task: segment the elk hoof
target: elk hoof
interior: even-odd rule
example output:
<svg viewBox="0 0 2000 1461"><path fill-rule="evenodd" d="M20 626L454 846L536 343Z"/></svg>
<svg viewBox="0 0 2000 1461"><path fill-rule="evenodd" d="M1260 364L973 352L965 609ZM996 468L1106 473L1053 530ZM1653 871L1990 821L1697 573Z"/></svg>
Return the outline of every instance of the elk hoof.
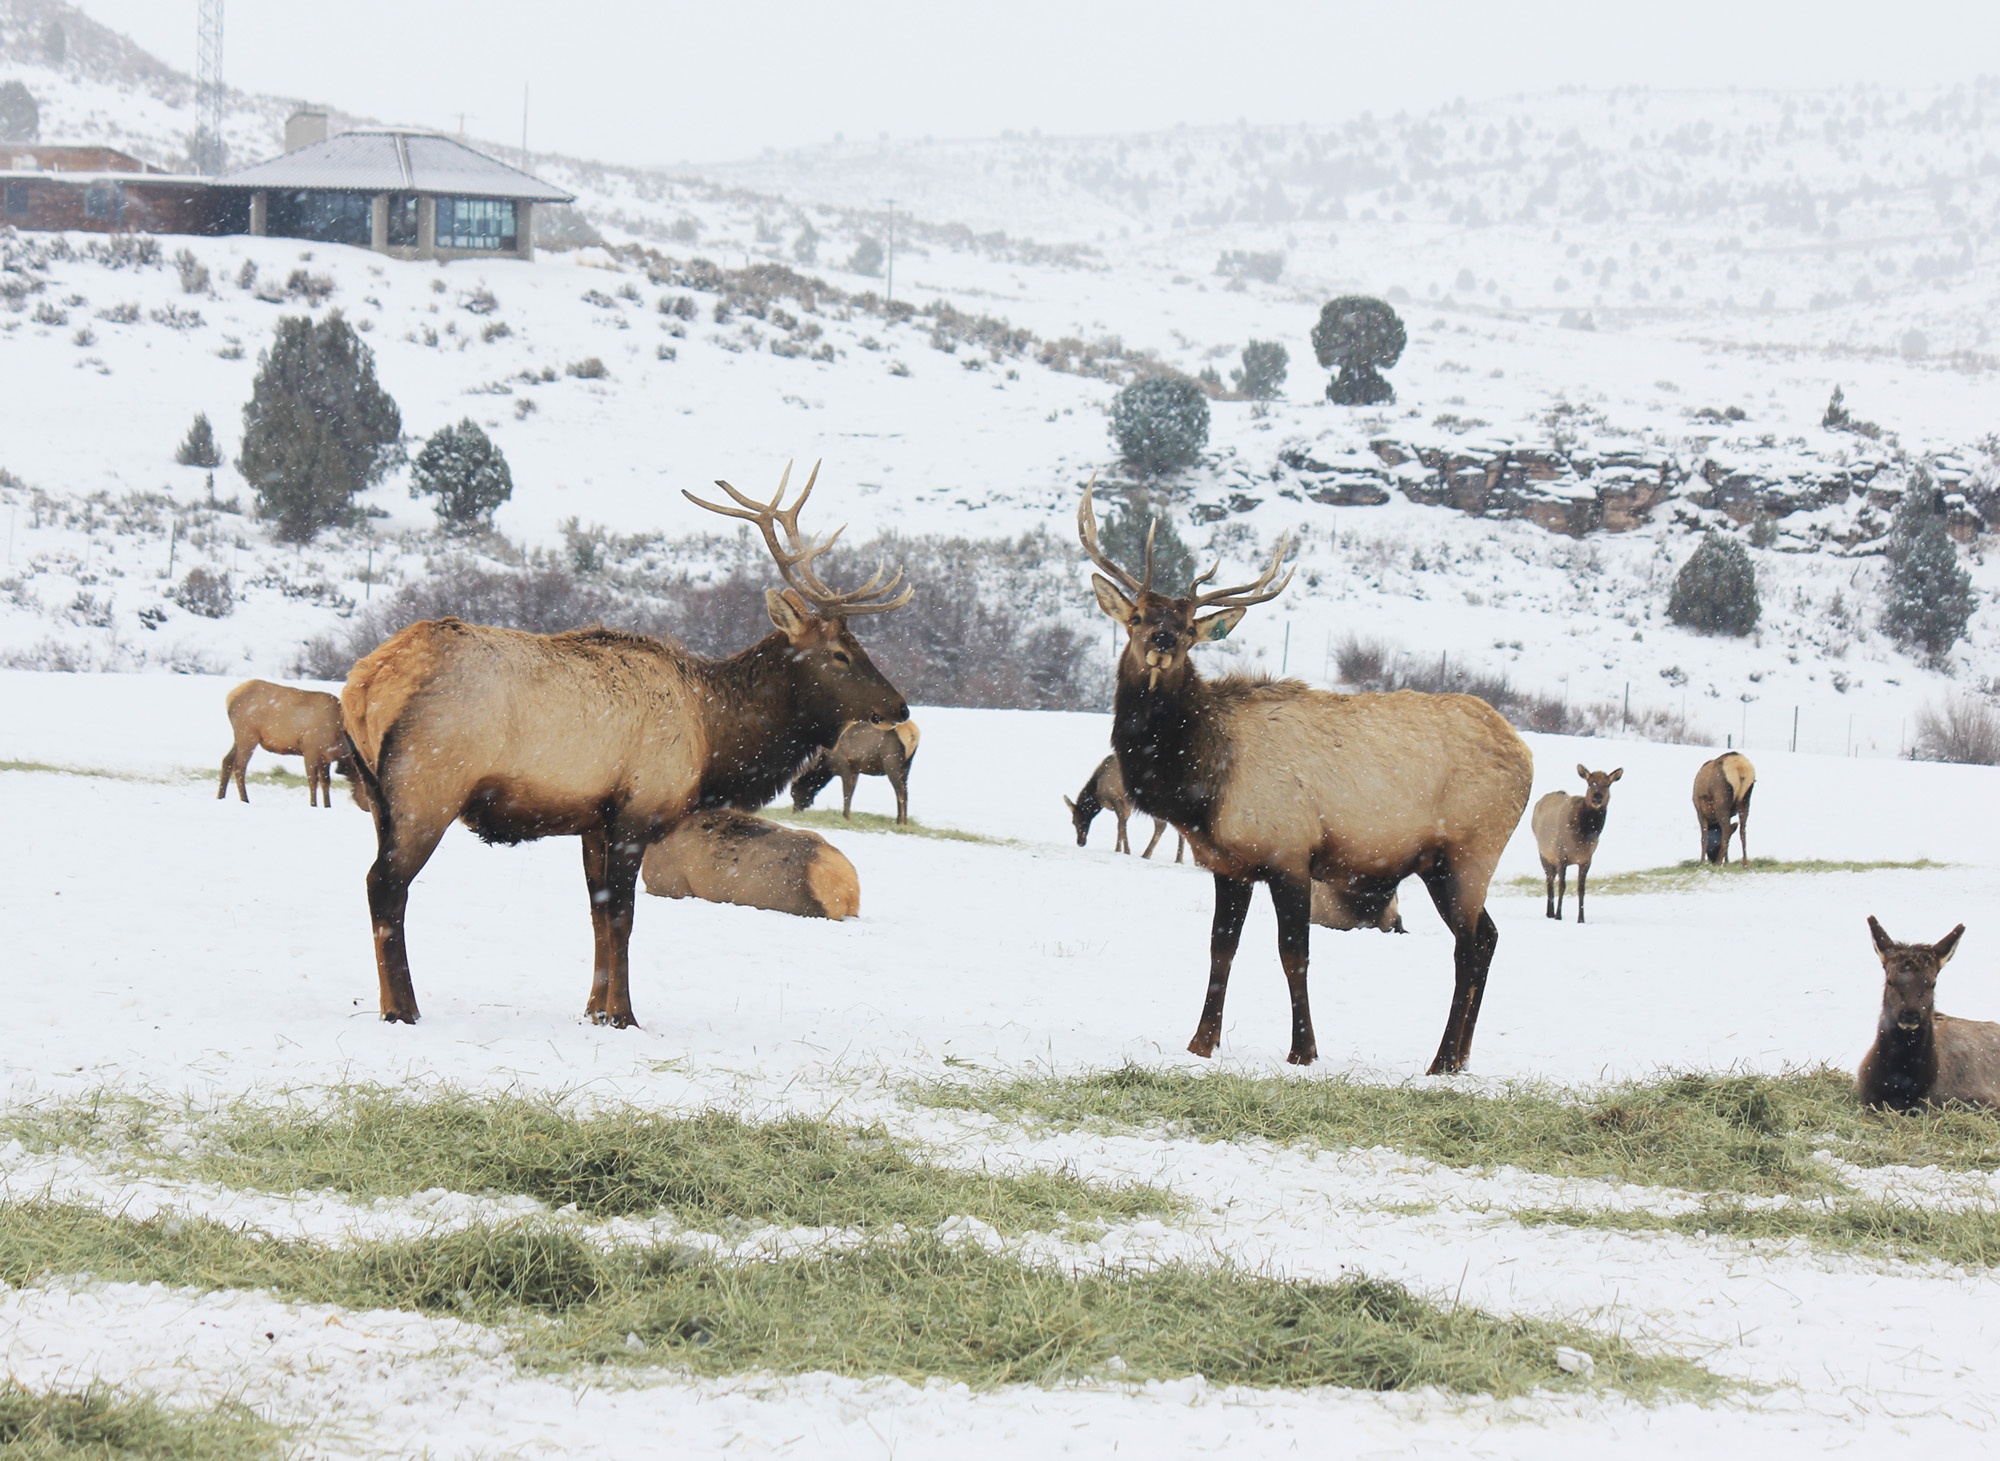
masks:
<svg viewBox="0 0 2000 1461"><path fill-rule="evenodd" d="M1426 1074L1432 1076L1455 1074L1463 1068L1463 1059L1448 1060L1442 1054L1435 1058Z"/></svg>
<svg viewBox="0 0 2000 1461"><path fill-rule="evenodd" d="M392 1009L387 1009L382 1011L380 1018L383 1023L401 1023L411 1025L417 1024L418 1016L415 1011L404 1011Z"/></svg>
<svg viewBox="0 0 2000 1461"><path fill-rule="evenodd" d="M1303 1066L1308 1066L1314 1063L1317 1057L1316 1047L1310 1047L1303 1051L1295 1049L1289 1052L1287 1058L1288 1064Z"/></svg>
<svg viewBox="0 0 2000 1461"><path fill-rule="evenodd" d="M590 1022L596 1025L621 1029L639 1027L635 1016L629 1012L618 1014L605 1011L597 1011L589 1013Z"/></svg>
<svg viewBox="0 0 2000 1461"><path fill-rule="evenodd" d="M1211 1058L1217 1045L1216 1039L1198 1034L1189 1043L1187 1047L1188 1052L1204 1059Z"/></svg>

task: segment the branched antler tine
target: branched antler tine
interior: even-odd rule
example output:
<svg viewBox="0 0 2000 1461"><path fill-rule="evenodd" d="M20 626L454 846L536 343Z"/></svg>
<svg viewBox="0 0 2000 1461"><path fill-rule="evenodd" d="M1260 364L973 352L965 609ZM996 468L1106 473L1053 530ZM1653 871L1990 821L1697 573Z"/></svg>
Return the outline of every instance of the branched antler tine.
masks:
<svg viewBox="0 0 2000 1461"><path fill-rule="evenodd" d="M1158 520L1154 519L1149 523L1145 553L1144 576L1143 580L1145 589L1150 590L1152 585L1154 570L1154 550L1158 524Z"/></svg>
<svg viewBox="0 0 2000 1461"><path fill-rule="evenodd" d="M1215 563L1206 571L1191 581L1189 588L1189 596L1196 596L1195 592L1201 584L1213 578L1219 570L1221 561L1219 556Z"/></svg>
<svg viewBox="0 0 2000 1461"><path fill-rule="evenodd" d="M1195 596L1196 607L1243 607L1274 599L1289 583L1296 570L1296 565L1275 588L1267 588L1282 566L1284 557L1289 547L1289 534L1281 536L1270 564L1257 580L1243 585L1214 590Z"/></svg>
<svg viewBox="0 0 2000 1461"><path fill-rule="evenodd" d="M839 617L853 617L858 615L885 612L899 608L911 601L915 591L913 585L904 588L901 594L888 601L872 603L843 603L836 610ZM899 571L897 578L902 577Z"/></svg>
<svg viewBox="0 0 2000 1461"><path fill-rule="evenodd" d="M719 514L756 522L767 521L770 515L766 506L745 496L727 482L717 479L715 484L729 493L734 500L743 505L741 508L733 508L699 498L690 491L683 489L683 495L698 506Z"/></svg>
<svg viewBox="0 0 2000 1461"><path fill-rule="evenodd" d="M1116 583L1135 595L1145 592L1145 588L1124 569L1109 559L1099 547L1093 503L1094 477L1087 487L1079 508L1078 521L1081 541L1091 562Z"/></svg>
<svg viewBox="0 0 2000 1461"><path fill-rule="evenodd" d="M813 562L833 547L845 530L844 524L818 543L800 533L797 518L815 485L819 468L817 462L798 499L789 507L781 507L792 464L786 466L777 492L769 503L755 501L720 479L716 483L740 506L735 508L702 499L683 490L690 501L707 510L756 523L783 580L792 591L808 602L823 618L845 617L857 613L873 613L901 607L913 597L913 586L891 602L864 603L859 601L892 592L903 577L900 569L886 585L881 581L885 568L879 564L874 576L860 588L843 593L830 588L812 569Z"/></svg>

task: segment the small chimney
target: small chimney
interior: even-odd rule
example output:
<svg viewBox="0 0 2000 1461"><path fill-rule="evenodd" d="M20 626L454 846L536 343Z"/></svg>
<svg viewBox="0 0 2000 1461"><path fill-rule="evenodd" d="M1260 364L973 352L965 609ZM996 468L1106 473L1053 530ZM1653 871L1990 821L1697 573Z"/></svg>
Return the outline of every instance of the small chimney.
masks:
<svg viewBox="0 0 2000 1461"><path fill-rule="evenodd" d="M287 154L328 139L329 128L328 114L323 110L310 110L302 109L291 115L286 122L284 150Z"/></svg>

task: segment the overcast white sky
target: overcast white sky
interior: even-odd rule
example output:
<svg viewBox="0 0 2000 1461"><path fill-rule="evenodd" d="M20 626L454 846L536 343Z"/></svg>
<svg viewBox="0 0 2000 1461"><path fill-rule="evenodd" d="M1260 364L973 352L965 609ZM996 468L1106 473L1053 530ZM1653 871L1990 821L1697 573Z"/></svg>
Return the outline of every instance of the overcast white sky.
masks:
<svg viewBox="0 0 2000 1461"><path fill-rule="evenodd" d="M1007 130L1083 135L1225 121L1332 123L1363 111L1424 110L1460 96L1475 100L1571 83L1668 87L1805 87L1866 81L1912 87L2000 72L2000 2L1980 0L1377 0L996 0L976 5L943 0L761 0L757 3L668 4L634 0L227 0L225 78L232 87L327 102L378 118L446 128L509 143L520 140L523 84L530 86L529 146L633 163L729 160L834 138L988 136ZM180 68L193 71L197 0L77 0L81 8Z"/></svg>

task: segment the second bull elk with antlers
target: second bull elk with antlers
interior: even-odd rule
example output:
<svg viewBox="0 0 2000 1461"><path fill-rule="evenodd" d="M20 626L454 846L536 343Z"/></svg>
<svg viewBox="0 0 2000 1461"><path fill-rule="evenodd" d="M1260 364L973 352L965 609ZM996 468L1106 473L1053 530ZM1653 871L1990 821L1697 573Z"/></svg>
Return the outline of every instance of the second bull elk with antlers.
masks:
<svg viewBox="0 0 2000 1461"><path fill-rule="evenodd" d="M1498 932L1484 905L1494 867L1526 807L1532 776L1531 753L1507 722L1485 702L1462 694L1332 694L1296 682L1238 675L1204 681L1189 659L1195 644L1225 638L1250 608L1281 593L1290 577L1274 586L1288 542L1281 540L1267 570L1252 584L1200 592L1220 564L1196 579L1187 598L1153 593L1151 540L1144 579L1135 579L1100 551L1089 489L1078 510L1081 542L1100 573L1092 577L1098 603L1129 635L1117 667L1112 740L1134 806L1184 832L1197 862L1214 874L1216 895L1207 996L1189 1051L1208 1057L1219 1043L1226 985L1255 883L1268 885L1277 917L1280 955L1292 1003L1291 1063L1310 1064L1318 1054L1306 995L1312 882L1333 882L1372 906L1385 903L1403 877L1420 877L1455 939L1456 988L1431 1073L1457 1071L1467 1059Z"/></svg>
<svg viewBox="0 0 2000 1461"><path fill-rule="evenodd" d="M367 878L384 1020L414 1023L418 1016L403 933L407 890L455 818L494 844L579 834L595 941L593 984L585 1012L593 1022L633 1026L627 951L643 853L699 807L759 807L850 722L899 723L909 718L903 697L879 673L847 627L851 617L900 608L913 594L879 571L858 589L836 593L811 567L840 534L815 544L800 536L797 522L818 470L790 508L781 508L790 469L771 503L760 503L719 482L738 507L689 498L703 508L756 523L788 587L766 592L774 634L729 659L711 660L658 640L598 628L542 636L439 618L398 632L354 667L342 693L343 718L374 804L379 852Z"/></svg>

